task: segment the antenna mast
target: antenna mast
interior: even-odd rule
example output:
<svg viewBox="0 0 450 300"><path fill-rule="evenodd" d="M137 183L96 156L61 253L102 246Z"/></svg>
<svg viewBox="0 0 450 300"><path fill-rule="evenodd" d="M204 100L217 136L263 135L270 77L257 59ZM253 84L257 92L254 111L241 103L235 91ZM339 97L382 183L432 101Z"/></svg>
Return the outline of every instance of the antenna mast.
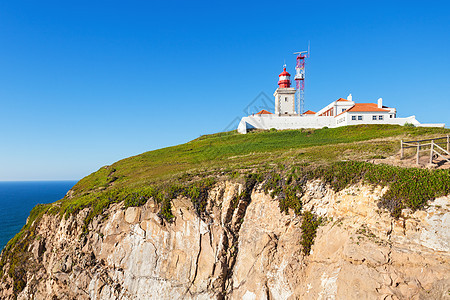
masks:
<svg viewBox="0 0 450 300"><path fill-rule="evenodd" d="M296 74L294 78L296 82L297 96L297 106L298 114L300 115L305 112L304 111L304 94L305 82L304 84L305 78L305 58L307 58L309 54L309 44L308 47L308 51L302 51L293 53L297 55Z"/></svg>

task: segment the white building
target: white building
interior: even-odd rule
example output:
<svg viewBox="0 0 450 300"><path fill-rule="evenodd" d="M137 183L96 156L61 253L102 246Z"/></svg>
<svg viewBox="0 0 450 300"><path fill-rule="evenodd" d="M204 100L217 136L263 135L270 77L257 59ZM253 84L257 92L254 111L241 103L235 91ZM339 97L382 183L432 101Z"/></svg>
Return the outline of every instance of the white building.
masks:
<svg viewBox="0 0 450 300"><path fill-rule="evenodd" d="M312 128L320 128L327 127L331 128L350 125L367 124L383 124L404 125L408 123L421 127L444 127L446 124L422 124L416 120L414 116L403 118L398 118L396 109L391 107L383 106L382 98L378 99L377 103L354 103L351 93L346 99L341 98L331 103L316 113L309 110L300 115L295 110L295 89L290 87L290 75L285 68L279 76L278 87L274 94L275 100L275 113L264 110L250 116L243 117L238 126L238 132L245 134L248 130L255 129L269 129L274 128L278 130L289 129Z"/></svg>

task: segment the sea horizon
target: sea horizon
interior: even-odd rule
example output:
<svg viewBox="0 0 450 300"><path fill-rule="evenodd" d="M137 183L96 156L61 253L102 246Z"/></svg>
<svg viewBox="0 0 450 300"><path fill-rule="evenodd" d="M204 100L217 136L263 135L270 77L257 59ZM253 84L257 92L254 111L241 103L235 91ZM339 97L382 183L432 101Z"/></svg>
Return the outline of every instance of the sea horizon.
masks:
<svg viewBox="0 0 450 300"><path fill-rule="evenodd" d="M35 180L0 180L0 183L4 183L19 182L69 182L77 182L80 180L73 180L69 179L65 180L54 180L48 179L50 180L44 179L37 179Z"/></svg>

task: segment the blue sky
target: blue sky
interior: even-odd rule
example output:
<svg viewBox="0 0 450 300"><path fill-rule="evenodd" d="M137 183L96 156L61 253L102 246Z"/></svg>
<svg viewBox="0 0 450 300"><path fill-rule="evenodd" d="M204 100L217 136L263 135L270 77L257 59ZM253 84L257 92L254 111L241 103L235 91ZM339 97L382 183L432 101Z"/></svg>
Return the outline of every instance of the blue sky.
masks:
<svg viewBox="0 0 450 300"><path fill-rule="evenodd" d="M311 56L307 62L305 107L315 111L332 101L352 93L356 102L374 102L382 96L385 105L397 107L399 116L415 115L420 122L444 122L450 125L450 20L450 4L446 1L264 1L250 2L228 1L43 1L1 1L0 7L0 180L51 180L80 179L102 166L142 152L185 142L204 134L222 131L236 118L244 115L243 110L261 91L272 97L284 60L290 72L294 74L295 51L302 50L311 42Z"/></svg>

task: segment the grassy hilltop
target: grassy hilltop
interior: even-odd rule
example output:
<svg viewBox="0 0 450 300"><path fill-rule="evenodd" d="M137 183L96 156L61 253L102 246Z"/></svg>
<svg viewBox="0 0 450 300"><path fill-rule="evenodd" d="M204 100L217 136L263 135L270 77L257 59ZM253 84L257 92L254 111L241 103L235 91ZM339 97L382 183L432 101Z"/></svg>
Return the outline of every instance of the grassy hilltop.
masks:
<svg viewBox="0 0 450 300"><path fill-rule="evenodd" d="M307 179L320 178L337 190L362 180L369 184L389 185L389 189L379 205L389 210L394 217L400 217L402 208L419 209L430 199L450 193L450 174L448 170L431 170L412 168L404 168L367 163L368 160L386 158L398 153L401 139L414 140L450 134L450 130L441 128L420 128L389 125L360 125L331 129L327 128L314 130L254 131L242 136L234 131L203 136L184 144L143 153L104 167L80 180L64 198L52 204L38 205L33 209L26 225L7 245L2 253L0 264L0 278L4 276L2 268L10 261L8 273L17 283L17 292L25 285L20 276L27 266L20 266L25 259L28 246L35 238L35 227L44 213L67 218L85 208L90 208L83 228L88 234L90 222L112 203L124 202L124 207L143 205L148 199L153 198L160 204L160 215L168 221L172 221L171 201L180 194L190 198L199 216L204 214L208 189L219 180L241 180L245 185L244 192L234 200L249 199L249 192L257 183L261 183L264 190L278 200L281 211L288 212L290 208L300 215L302 205L301 201L302 187Z"/></svg>
<svg viewBox="0 0 450 300"><path fill-rule="evenodd" d="M310 163L329 163L341 160L363 160L373 158L380 158L395 154L399 149L399 139L411 139L422 138L426 136L437 136L450 133L450 130L437 128L420 128L389 125L361 125L327 129L315 129L272 131L257 131L242 135L234 131L202 136L194 140L184 144L148 152L118 161L112 165L103 168L79 181L73 188L74 195L79 195L98 188L117 187L134 187L161 182L183 173L220 170L227 171L243 168L258 167L281 164Z"/></svg>

